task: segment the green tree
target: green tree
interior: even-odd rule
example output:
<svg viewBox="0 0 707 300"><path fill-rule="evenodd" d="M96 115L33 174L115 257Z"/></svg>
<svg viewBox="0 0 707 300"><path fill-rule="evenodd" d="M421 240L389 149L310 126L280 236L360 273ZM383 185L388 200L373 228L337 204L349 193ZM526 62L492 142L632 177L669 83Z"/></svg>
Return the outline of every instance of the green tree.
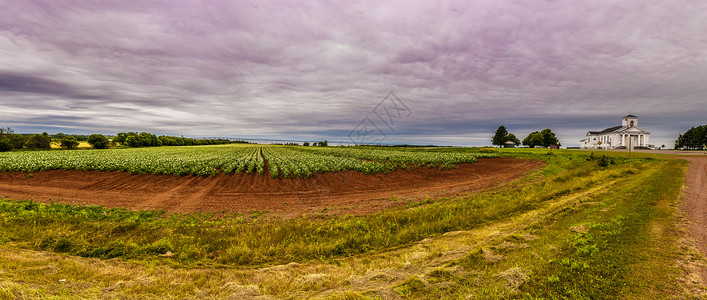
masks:
<svg viewBox="0 0 707 300"><path fill-rule="evenodd" d="M8 128L0 128L0 139L5 140L10 147L10 151L12 149L20 149L25 145L26 141L25 137L22 135L18 134L14 134L14 130L10 129L12 128L6 127Z"/></svg>
<svg viewBox="0 0 707 300"><path fill-rule="evenodd" d="M140 139L142 142L142 146L147 147L156 146L160 146L163 144L162 143L159 138L155 135L150 133L145 132L141 132L139 135Z"/></svg>
<svg viewBox="0 0 707 300"><path fill-rule="evenodd" d="M128 135L128 134L124 132L120 132L116 134L115 138L113 138L113 142L117 143L124 144L126 139Z"/></svg>
<svg viewBox="0 0 707 300"><path fill-rule="evenodd" d="M514 134L510 133L509 133L505 139L507 140L505 141L510 141L515 143L517 145L521 144L521 142Z"/></svg>
<svg viewBox="0 0 707 300"><path fill-rule="evenodd" d="M4 135L13 134L14 132L11 128L7 127L8 128L0 128L0 137L3 137Z"/></svg>
<svg viewBox="0 0 707 300"><path fill-rule="evenodd" d="M51 147L51 143L47 133L45 132L41 134L37 134L30 136L26 143L26 147L30 149L50 149Z"/></svg>
<svg viewBox="0 0 707 300"><path fill-rule="evenodd" d="M0 152L5 152L9 151L13 149L11 143L9 142L7 138L1 137L0 138Z"/></svg>
<svg viewBox="0 0 707 300"><path fill-rule="evenodd" d="M125 140L124 145L131 147L141 147L143 146L143 142L142 141L138 135L128 135Z"/></svg>
<svg viewBox="0 0 707 300"><path fill-rule="evenodd" d="M541 131L542 139L543 141L542 146L547 147L554 145L560 145L559 141L554 133L549 128Z"/></svg>
<svg viewBox="0 0 707 300"><path fill-rule="evenodd" d="M498 145L496 146L502 147L508 142L512 142L516 144L517 145L521 144L520 140L513 134L508 132L506 128L503 126L499 126L495 133L495 134L492 139L493 146L494 145Z"/></svg>
<svg viewBox="0 0 707 300"><path fill-rule="evenodd" d="M92 134L88 137L87 141L93 148L98 149L104 149L108 147L110 143L108 139L108 138L101 134Z"/></svg>
<svg viewBox="0 0 707 300"><path fill-rule="evenodd" d="M303 146L310 146L310 143L309 142L305 142L304 141Z"/></svg>
<svg viewBox="0 0 707 300"><path fill-rule="evenodd" d="M69 136L62 139L61 142L60 146L65 149L75 149L79 144L79 143L76 138L72 136Z"/></svg>
<svg viewBox="0 0 707 300"><path fill-rule="evenodd" d="M703 149L707 144L707 125L701 125L703 126L693 127L683 134L680 134L675 142L675 149Z"/></svg>
<svg viewBox="0 0 707 300"><path fill-rule="evenodd" d="M492 139L492 143L493 145L502 146L507 140L508 134L509 134L505 127L503 126L499 126L496 131Z"/></svg>
<svg viewBox="0 0 707 300"><path fill-rule="evenodd" d="M532 148L539 146L543 144L543 140L541 132L535 131L533 132L532 132L522 141L523 145L528 146Z"/></svg>
<svg viewBox="0 0 707 300"><path fill-rule="evenodd" d="M674 144L674 149L681 149L683 147L684 143L683 135L681 134L679 134L677 139L676 140Z"/></svg>
<svg viewBox="0 0 707 300"><path fill-rule="evenodd" d="M18 134L6 134L5 137L11 145L13 149L22 149L26 143L27 140L25 136Z"/></svg>
<svg viewBox="0 0 707 300"><path fill-rule="evenodd" d="M545 129L539 132L535 131L531 133L523 140L523 144L533 148L537 146L548 147L554 145L560 145L559 141L553 132L549 129Z"/></svg>

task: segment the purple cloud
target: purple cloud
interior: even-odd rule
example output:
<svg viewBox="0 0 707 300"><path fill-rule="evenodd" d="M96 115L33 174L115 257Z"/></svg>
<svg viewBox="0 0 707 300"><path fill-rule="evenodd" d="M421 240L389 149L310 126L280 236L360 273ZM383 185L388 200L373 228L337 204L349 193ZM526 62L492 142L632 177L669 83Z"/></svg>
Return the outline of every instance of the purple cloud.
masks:
<svg viewBox="0 0 707 300"><path fill-rule="evenodd" d="M707 91L707 40L700 38L707 29L707 3L683 1L662 4L633 0L611 3L588 3L581 1L481 1L393 2L238 1L0 1L0 118L2 126L70 132L139 130L173 134L342 140L392 90L415 112L397 126L389 141L469 145L485 145L497 125L504 125L519 136L548 127L555 129L564 145L574 145L588 131L612 126L628 112L640 116L642 126L654 133L653 142L671 144L678 132L707 123L704 95Z"/></svg>

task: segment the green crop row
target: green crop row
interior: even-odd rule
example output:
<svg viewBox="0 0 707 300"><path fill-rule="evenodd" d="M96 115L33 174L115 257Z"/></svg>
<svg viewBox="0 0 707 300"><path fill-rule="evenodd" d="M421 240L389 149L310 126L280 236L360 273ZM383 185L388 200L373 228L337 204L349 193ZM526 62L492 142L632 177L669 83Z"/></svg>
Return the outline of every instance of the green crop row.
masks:
<svg viewBox="0 0 707 300"><path fill-rule="evenodd" d="M297 148L298 150L313 153L322 154L339 157L349 157L373 161L388 164L394 164L396 168L401 167L428 165L439 166L443 168L448 168L455 164L476 162L477 158L492 157L497 157L495 153L464 152L454 151L407 151L404 149L352 148L330 148L313 147L309 148Z"/></svg>
<svg viewBox="0 0 707 300"><path fill-rule="evenodd" d="M215 175L221 170L231 172L243 171L248 172L255 168L262 174L263 164L258 151L259 147L248 145L220 145L212 146L172 147L115 149L70 151L29 151L0 153L0 171L13 171L32 172L58 169L71 170L123 171L138 174L148 173L161 174L207 176ZM254 159L254 153L258 154Z"/></svg>
<svg viewBox="0 0 707 300"><path fill-rule="evenodd" d="M447 168L459 163L474 163L478 157L490 157L496 155L486 153L451 151L409 151L397 149L377 149L353 147L349 148L307 147L244 145L204 146L115 149L71 151L25 151L0 153L0 171L11 171L32 172L57 169L70 170L122 171L137 174L147 173L204 176L213 176L221 172L228 174L236 173L261 174L268 172L273 178L308 177L315 173L335 172L352 170L366 174L389 172L399 168L417 167L426 165ZM265 167L266 158L269 164L269 171Z"/></svg>
<svg viewBox="0 0 707 300"><path fill-rule="evenodd" d="M391 165L349 157L324 155L317 153L299 151L292 147L264 147L264 153L269 163L270 173L273 178L278 178L280 171L283 177L287 178L292 177L309 177L314 173L336 172L348 170L352 170L367 174L371 174L385 172L392 170Z"/></svg>

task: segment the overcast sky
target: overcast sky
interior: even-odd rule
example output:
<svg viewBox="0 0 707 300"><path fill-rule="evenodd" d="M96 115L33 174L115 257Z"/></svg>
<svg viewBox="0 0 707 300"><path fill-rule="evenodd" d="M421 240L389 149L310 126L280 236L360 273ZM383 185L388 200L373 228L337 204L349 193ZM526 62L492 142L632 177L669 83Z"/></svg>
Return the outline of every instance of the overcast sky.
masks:
<svg viewBox="0 0 707 300"><path fill-rule="evenodd" d="M652 143L671 145L678 133L707 122L707 1L649 1L643 0L599 1L508 0L468 1L269 1L58 1L0 0L0 126L23 132L114 133L121 131L146 131L160 134L304 140L378 139L387 143L410 143L456 145L487 145L497 126L503 125L522 139L531 131L552 128L565 146L577 146L588 130L598 130L618 125L625 114L638 115L639 126L651 132Z"/></svg>

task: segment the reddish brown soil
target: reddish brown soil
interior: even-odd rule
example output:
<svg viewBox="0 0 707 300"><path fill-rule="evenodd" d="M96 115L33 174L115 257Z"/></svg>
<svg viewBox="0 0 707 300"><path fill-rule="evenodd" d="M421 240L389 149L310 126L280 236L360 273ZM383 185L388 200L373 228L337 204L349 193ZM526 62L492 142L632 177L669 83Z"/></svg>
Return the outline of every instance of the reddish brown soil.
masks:
<svg viewBox="0 0 707 300"><path fill-rule="evenodd" d="M695 156L693 157L679 157L690 162L686 177L686 190L681 204L681 208L689 221L690 232L696 241L698 246L703 253L707 254L707 161L707 156Z"/></svg>
<svg viewBox="0 0 707 300"><path fill-rule="evenodd" d="M503 184L541 166L543 162L506 157L502 158L480 159L477 163L460 165L455 169L420 168L412 170L399 170L386 174L366 175L352 171L320 174L307 179L274 179L266 175L219 175L210 178L194 177L178 177L167 175L134 175L122 172L72 171L57 170L37 172L32 174L16 172L0 172L0 197L15 199L34 199L35 201L123 207L131 209L158 209L177 213L200 212L238 212L267 211L272 215L289 217L307 214L331 213L338 214L362 214L393 207L406 205L413 201L474 192Z"/></svg>

